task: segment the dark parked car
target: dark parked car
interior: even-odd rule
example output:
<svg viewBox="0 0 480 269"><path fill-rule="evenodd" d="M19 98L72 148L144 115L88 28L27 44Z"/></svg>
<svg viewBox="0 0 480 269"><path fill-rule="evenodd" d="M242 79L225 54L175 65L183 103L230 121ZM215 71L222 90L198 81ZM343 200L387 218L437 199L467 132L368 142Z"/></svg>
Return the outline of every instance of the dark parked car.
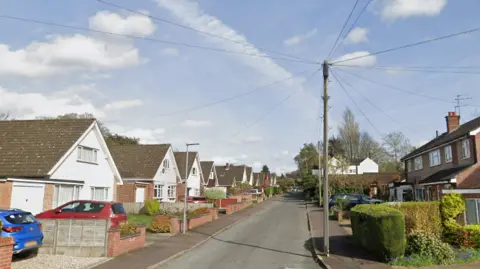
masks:
<svg viewBox="0 0 480 269"><path fill-rule="evenodd" d="M335 194L330 196L329 204L329 208L332 208L336 206L335 201L335 200L339 198L348 200L347 201L347 210L349 210L355 206L359 204L379 204L383 202L382 200L375 199L371 199L369 196L361 194Z"/></svg>

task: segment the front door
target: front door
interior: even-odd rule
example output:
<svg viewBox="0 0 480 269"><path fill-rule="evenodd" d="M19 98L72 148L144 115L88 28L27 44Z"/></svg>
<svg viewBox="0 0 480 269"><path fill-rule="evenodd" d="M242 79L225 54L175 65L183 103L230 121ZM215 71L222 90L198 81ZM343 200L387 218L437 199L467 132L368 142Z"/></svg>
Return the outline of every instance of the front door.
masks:
<svg viewBox="0 0 480 269"><path fill-rule="evenodd" d="M145 187L138 187L136 188L135 197L135 202L140 203L144 202L145 200Z"/></svg>

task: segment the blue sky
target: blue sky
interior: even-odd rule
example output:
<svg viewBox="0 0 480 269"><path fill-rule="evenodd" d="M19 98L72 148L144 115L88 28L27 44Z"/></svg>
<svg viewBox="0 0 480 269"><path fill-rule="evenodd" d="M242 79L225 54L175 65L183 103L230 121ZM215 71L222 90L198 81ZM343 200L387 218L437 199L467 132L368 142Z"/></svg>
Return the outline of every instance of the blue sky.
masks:
<svg viewBox="0 0 480 269"><path fill-rule="evenodd" d="M144 143L173 143L176 148L183 151L185 142L200 142L201 158L250 164L257 167L266 162L274 171L284 172L295 168L292 157L304 143L320 139L317 116L322 86L321 72L308 79L319 66L296 62L223 53L119 37L0 18L0 109L8 111L17 118L30 118L41 115L54 115L70 112L92 112L113 131L140 137ZM355 1L329 1L305 0L292 2L288 0L240 1L198 0L144 0L140 1L108 0L113 3L181 24L250 44L246 46L208 36L90 0L0 1L1 14L98 30L241 52L257 53L264 48L315 61L323 61L328 55L339 32ZM445 131L445 115L454 109L454 104L418 96L376 85L349 75L347 71L380 83L387 84L409 91L452 101L458 93L470 97L464 104L480 106L479 74L426 73L378 70L367 67L375 66L479 66L480 55L477 49L480 37L479 32L389 53L345 62L363 68L335 67L344 85L375 127L371 126L334 79L330 76L330 108L331 131L335 135L344 108L351 107L362 128L380 141L382 135L394 131L403 131L416 146L432 138L436 130ZM480 22L476 14L480 7L480 2L473 0L456 1L438 0L373 0L350 34L332 56L332 60L364 54L478 27ZM185 113L176 112L220 100L301 73L293 79L228 102ZM462 121L471 120L478 107L464 106L461 111ZM364 7L368 0L360 0L353 17ZM375 108L357 92L361 93L380 109ZM282 105L272 110L283 99L291 95ZM270 111L262 120L255 121Z"/></svg>

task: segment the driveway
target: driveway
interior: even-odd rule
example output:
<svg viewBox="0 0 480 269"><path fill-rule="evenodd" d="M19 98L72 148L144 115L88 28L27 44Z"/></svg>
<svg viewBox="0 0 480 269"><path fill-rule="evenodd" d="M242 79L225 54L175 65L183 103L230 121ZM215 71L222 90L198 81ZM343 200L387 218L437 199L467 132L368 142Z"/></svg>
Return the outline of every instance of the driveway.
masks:
<svg viewBox="0 0 480 269"><path fill-rule="evenodd" d="M239 223L230 229L218 235L199 247L172 261L156 268L161 269L187 269L191 268L202 269L254 269L263 268L267 269L290 268L306 269L319 268L313 259L308 247L309 237L306 214L301 194L287 194L282 198L278 198L264 210Z"/></svg>

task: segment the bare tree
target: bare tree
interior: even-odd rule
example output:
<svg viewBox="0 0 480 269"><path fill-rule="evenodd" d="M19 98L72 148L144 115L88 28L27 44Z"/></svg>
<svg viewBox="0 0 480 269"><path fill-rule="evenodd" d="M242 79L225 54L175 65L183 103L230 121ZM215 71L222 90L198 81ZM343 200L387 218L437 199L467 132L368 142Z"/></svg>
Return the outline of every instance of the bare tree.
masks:
<svg viewBox="0 0 480 269"><path fill-rule="evenodd" d="M400 159L407 154L413 149L408 138L401 132L393 132L384 136L383 141L383 145L390 158L391 162L396 166L399 171L402 167Z"/></svg>
<svg viewBox="0 0 480 269"><path fill-rule="evenodd" d="M348 107L343 114L343 121L339 127L338 130L340 138L342 141L345 148L346 157L347 157L349 161L353 161L354 159L358 158L360 137L360 131L359 124L355 121L355 117L352 111Z"/></svg>
<svg viewBox="0 0 480 269"><path fill-rule="evenodd" d="M9 112L0 112L0 120L7 120L11 119L11 116Z"/></svg>

